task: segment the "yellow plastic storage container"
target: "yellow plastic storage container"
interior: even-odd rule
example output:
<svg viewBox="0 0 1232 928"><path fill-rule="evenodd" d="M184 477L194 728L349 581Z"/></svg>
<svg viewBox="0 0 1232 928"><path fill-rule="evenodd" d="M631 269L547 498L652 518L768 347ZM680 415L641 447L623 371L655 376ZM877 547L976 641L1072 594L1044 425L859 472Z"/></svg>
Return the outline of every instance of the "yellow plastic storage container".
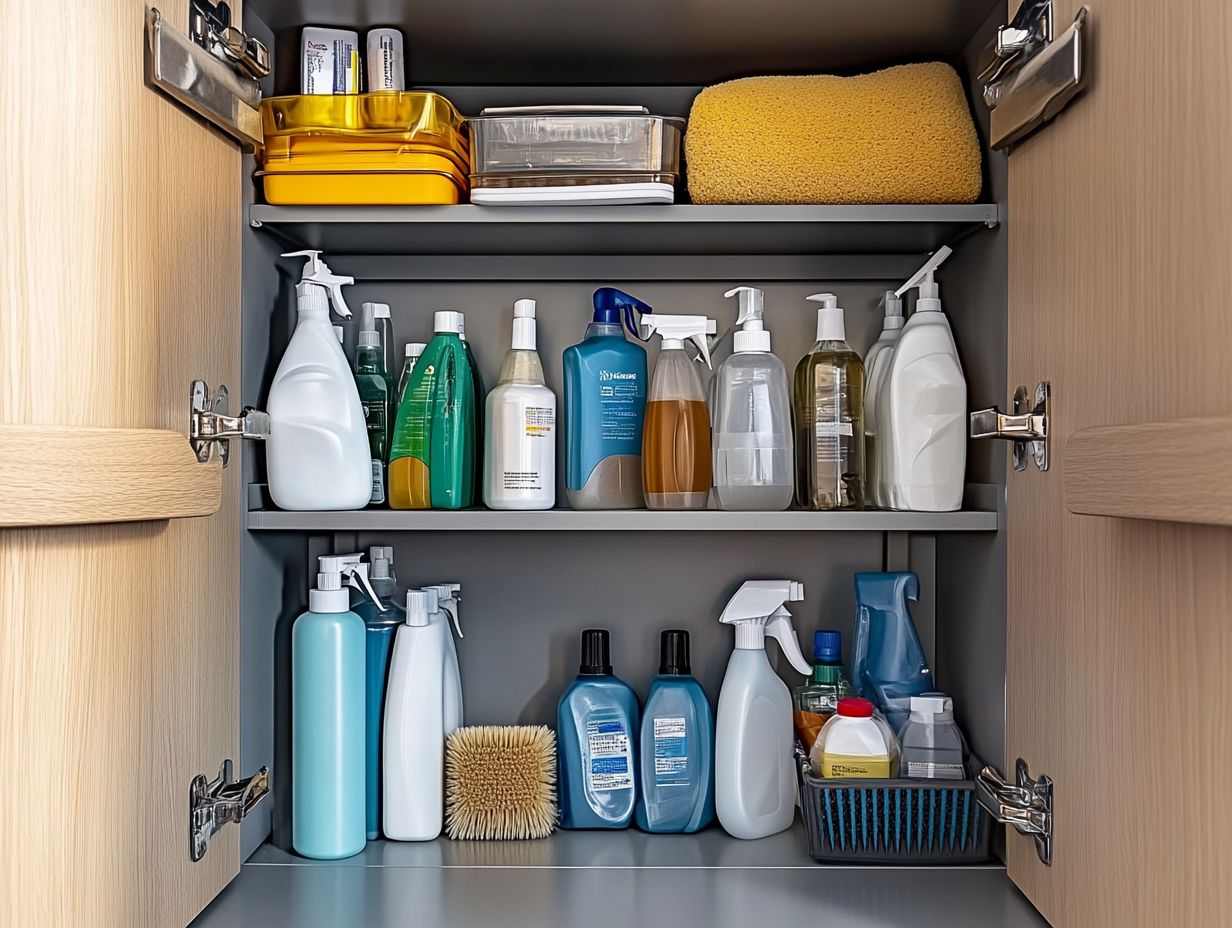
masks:
<svg viewBox="0 0 1232 928"><path fill-rule="evenodd" d="M260 105L264 136L267 146L276 139L303 136L357 136L367 141L431 144L462 154L469 153L469 143L463 131L464 118L446 98L435 93L412 91L382 91L355 95L297 95L265 98Z"/></svg>

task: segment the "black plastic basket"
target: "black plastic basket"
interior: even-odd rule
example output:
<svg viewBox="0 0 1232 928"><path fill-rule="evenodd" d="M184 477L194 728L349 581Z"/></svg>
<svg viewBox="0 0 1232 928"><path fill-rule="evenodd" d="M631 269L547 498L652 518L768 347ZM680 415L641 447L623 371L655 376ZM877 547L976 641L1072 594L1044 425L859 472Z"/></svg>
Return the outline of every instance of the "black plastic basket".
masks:
<svg viewBox="0 0 1232 928"><path fill-rule="evenodd" d="M801 765L801 798L810 854L818 860L833 863L879 863L895 865L975 864L992 860L990 845L993 818L977 801L975 783L969 780L823 779L812 776L806 763ZM970 757L969 769L981 770L980 761Z"/></svg>

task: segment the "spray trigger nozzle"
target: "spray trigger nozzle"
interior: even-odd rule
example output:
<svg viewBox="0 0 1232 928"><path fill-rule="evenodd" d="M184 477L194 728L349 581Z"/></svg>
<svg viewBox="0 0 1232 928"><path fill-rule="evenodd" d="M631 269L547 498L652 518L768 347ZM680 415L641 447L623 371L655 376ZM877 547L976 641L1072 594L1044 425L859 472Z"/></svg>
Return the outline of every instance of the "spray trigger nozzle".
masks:
<svg viewBox="0 0 1232 928"><path fill-rule="evenodd" d="M693 315L643 314L641 318L641 339L648 340L654 335L659 335L663 341L663 346L665 350L681 349L685 340L691 341L698 349L700 354L709 368L713 369L707 336L715 334L717 327L716 321L705 316Z"/></svg>
<svg viewBox="0 0 1232 928"><path fill-rule="evenodd" d="M458 608L461 597L461 586L458 582L432 585L422 588L426 591L432 592L436 595L439 609L449 616L459 639L464 638L460 625Z"/></svg>
<svg viewBox="0 0 1232 928"><path fill-rule="evenodd" d="M910 279L895 291L895 295L901 297L909 290L918 287L920 288L920 297L928 299L934 299L938 296L934 275L937 269L952 253L952 249L947 246L941 246Z"/></svg>
<svg viewBox="0 0 1232 928"><path fill-rule="evenodd" d="M352 314L341 291L341 286L354 284L354 277L334 274L327 264L321 257L321 250L307 249L283 254L282 257L306 257L306 262L301 279L297 287L298 292L307 285L315 285L326 290L337 314L344 318L350 318Z"/></svg>
<svg viewBox="0 0 1232 928"><path fill-rule="evenodd" d="M728 603L720 618L720 622L737 626L736 649L765 650L764 639L768 636L777 640L783 653L796 670L805 675L812 674L812 669L802 654L786 603L804 600L803 582L788 580L753 581L745 582Z"/></svg>
<svg viewBox="0 0 1232 928"><path fill-rule="evenodd" d="M764 313L764 290L748 286L738 286L724 293L725 298L731 298L738 295L739 312L735 325L740 326L750 324L752 330L761 330Z"/></svg>
<svg viewBox="0 0 1232 928"><path fill-rule="evenodd" d="M363 554L323 556L319 559L321 572L318 576L318 585L322 590L328 587L320 586L322 576L333 574L338 575L337 586L329 588L338 589L348 587L359 590L369 597L381 612L386 611L386 607L369 582L368 571L369 565L361 561Z"/></svg>

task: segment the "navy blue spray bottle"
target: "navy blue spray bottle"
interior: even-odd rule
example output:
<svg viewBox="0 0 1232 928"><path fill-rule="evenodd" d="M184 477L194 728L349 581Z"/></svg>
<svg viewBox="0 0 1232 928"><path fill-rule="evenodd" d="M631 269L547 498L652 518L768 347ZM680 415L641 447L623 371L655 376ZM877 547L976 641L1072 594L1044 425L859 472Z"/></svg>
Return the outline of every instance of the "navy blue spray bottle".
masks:
<svg viewBox="0 0 1232 928"><path fill-rule="evenodd" d="M658 675L651 684L644 710L638 747L640 780L636 812L637 825L642 830L655 833L692 833L706 827L714 817L714 717L704 690L691 674L688 631L667 629L661 633L661 659Z"/></svg>
<svg viewBox="0 0 1232 928"><path fill-rule="evenodd" d="M627 684L612 673L608 630L588 629L582 632L582 658L578 677L562 695L558 708L558 783L561 827L568 829L621 829L629 827L637 798L635 752L639 716L637 696Z"/></svg>

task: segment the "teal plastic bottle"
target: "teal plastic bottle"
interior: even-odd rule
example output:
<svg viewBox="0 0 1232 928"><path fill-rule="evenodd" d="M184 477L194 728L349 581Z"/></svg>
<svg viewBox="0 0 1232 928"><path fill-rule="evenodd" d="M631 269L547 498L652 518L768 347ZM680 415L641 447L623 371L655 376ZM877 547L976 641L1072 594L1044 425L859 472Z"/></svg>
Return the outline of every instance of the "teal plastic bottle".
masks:
<svg viewBox="0 0 1232 928"><path fill-rule="evenodd" d="M570 508L591 510L643 508L642 463L643 425L647 392L647 360L644 346L626 340L624 330L640 338L634 312L652 312L651 307L636 298L617 289L604 286L593 293L594 314L582 342L564 351L566 466L566 493Z"/></svg>
<svg viewBox="0 0 1232 928"><path fill-rule="evenodd" d="M661 633L661 657L659 674L651 684L643 714L638 749L640 778L635 820L641 830L654 833L693 833L708 826L714 817L714 716L703 689L691 673L689 653L689 633L684 630L667 630Z"/></svg>
<svg viewBox="0 0 1232 928"><path fill-rule="evenodd" d="M612 673L608 632L604 629L588 629L582 632L582 659L578 678L563 694L558 707L558 783L561 828L569 829L625 829L632 822L637 796L636 741L639 725L637 696L630 687Z"/></svg>
<svg viewBox="0 0 1232 928"><path fill-rule="evenodd" d="M365 713L366 817L366 834L369 841L380 837L381 760L382 730L387 686L392 648L397 629L405 622L405 610L398 602L396 578L393 567L393 547L375 546L369 549L371 586L385 608L381 609L367 597L353 607L353 611L364 621L366 645Z"/></svg>
<svg viewBox="0 0 1232 928"><path fill-rule="evenodd" d="M349 594L343 583L355 580L361 555L321 556L317 585L309 594L309 610L297 618L292 629L292 845L299 854L313 859L340 859L359 853L365 846L365 628L363 620L349 609Z"/></svg>

